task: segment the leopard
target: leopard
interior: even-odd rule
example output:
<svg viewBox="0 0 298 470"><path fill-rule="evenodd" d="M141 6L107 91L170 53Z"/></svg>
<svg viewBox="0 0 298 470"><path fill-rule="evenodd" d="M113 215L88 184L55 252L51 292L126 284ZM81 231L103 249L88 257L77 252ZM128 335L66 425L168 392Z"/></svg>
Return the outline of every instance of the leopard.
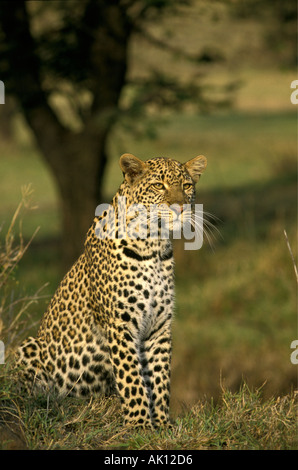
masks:
<svg viewBox="0 0 298 470"><path fill-rule="evenodd" d="M16 355L16 363L19 367L22 381L30 391L39 389L44 393L54 392L60 397L118 396L124 424L144 428L156 429L162 426L170 426L170 392L172 341L172 327L175 295L174 288L173 228L175 224L182 221L186 206L192 215L196 194L196 185L207 164L207 160L202 154L183 163L171 158L155 157L144 161L131 154L123 154L118 161L123 174L123 181L110 204L101 205L86 235L83 252L61 281L43 316L36 337L30 336L19 346ZM168 208L168 237L162 234L164 208ZM137 215L148 210L148 214L136 223ZM148 215L151 207L155 208L155 218ZM155 231L151 231L155 220Z"/></svg>

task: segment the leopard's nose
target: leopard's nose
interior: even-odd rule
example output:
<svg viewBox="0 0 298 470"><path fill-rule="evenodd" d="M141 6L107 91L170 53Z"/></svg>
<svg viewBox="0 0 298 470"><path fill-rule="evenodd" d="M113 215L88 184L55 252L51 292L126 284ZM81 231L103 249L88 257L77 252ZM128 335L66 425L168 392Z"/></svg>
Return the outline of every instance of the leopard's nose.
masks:
<svg viewBox="0 0 298 470"><path fill-rule="evenodd" d="M177 214L178 217L183 211L183 206L178 204L175 204L171 205L171 209Z"/></svg>

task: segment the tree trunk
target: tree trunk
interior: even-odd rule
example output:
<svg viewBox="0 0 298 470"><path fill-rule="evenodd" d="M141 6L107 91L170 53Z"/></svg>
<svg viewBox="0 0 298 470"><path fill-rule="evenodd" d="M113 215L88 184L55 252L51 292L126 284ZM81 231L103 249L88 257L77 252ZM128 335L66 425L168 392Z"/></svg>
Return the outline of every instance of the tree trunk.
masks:
<svg viewBox="0 0 298 470"><path fill-rule="evenodd" d="M62 219L62 232L61 259L63 269L68 269L83 251L86 233L94 218L97 205L101 203L103 198L102 189L102 182L107 159L105 150L107 137L110 127L107 123L95 133L89 129L77 134L52 126L50 120L47 121L47 133L42 133L39 127L43 125L43 110L39 110L36 122L31 116L26 118L31 122L31 127L35 129L35 136L44 158L47 162L56 181L60 197L60 204Z"/></svg>
<svg viewBox="0 0 298 470"><path fill-rule="evenodd" d="M72 264L84 250L84 242L86 234L94 218L96 206L102 202L102 182L106 160L105 151L105 136L96 139L73 136L66 146L61 148L60 163L62 168L60 173L54 172L58 185L61 197L62 229L62 256L63 268L68 269Z"/></svg>

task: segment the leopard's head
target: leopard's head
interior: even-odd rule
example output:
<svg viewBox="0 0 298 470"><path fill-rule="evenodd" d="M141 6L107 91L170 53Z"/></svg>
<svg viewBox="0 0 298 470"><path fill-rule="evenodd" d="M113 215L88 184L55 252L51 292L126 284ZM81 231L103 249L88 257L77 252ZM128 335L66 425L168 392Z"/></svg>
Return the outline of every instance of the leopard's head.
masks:
<svg viewBox="0 0 298 470"><path fill-rule="evenodd" d="M129 154L123 154L120 159L120 166L124 175L124 181L125 193L129 194L129 198L132 204L141 204L147 209L148 213L153 212L152 208L155 207L155 214L161 219L165 220L168 224L171 230L175 229L175 225L178 227L191 217L193 206L195 199L195 186L206 167L207 163L207 159L203 156L198 156L184 163L171 159L161 158L156 158L145 161L142 161L133 155Z"/></svg>

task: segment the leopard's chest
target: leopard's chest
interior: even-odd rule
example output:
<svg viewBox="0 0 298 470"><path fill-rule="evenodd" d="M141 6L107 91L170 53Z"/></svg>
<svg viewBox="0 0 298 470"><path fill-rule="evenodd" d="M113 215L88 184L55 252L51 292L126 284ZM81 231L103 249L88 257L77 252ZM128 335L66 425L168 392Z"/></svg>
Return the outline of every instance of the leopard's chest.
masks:
<svg viewBox="0 0 298 470"><path fill-rule="evenodd" d="M163 263L157 256L151 259L140 261L135 260L129 263L129 268L126 275L122 277L118 285L117 292L117 298L114 304L115 317L126 323L128 322L135 336L140 338L140 340L149 337L152 332L163 324L165 320L171 317L173 309L174 290L172 262L168 261Z"/></svg>
<svg viewBox="0 0 298 470"><path fill-rule="evenodd" d="M149 310L161 299L169 298L173 293L173 267L171 261L161 261L157 254L149 259L138 260L140 259L123 259L115 269L115 274L118 280L117 285L117 292L119 301L130 307L131 312L134 308L142 310Z"/></svg>
<svg viewBox="0 0 298 470"><path fill-rule="evenodd" d="M115 317L126 322L129 321L144 325L156 321L157 317L161 318L163 314L168 315L171 308L174 294L174 285L173 262L172 255L162 259L158 250L149 250L142 256L134 249L119 244L116 250L113 251L112 262L105 261L106 266L110 267L106 271L102 284L101 299L102 307L109 318Z"/></svg>

